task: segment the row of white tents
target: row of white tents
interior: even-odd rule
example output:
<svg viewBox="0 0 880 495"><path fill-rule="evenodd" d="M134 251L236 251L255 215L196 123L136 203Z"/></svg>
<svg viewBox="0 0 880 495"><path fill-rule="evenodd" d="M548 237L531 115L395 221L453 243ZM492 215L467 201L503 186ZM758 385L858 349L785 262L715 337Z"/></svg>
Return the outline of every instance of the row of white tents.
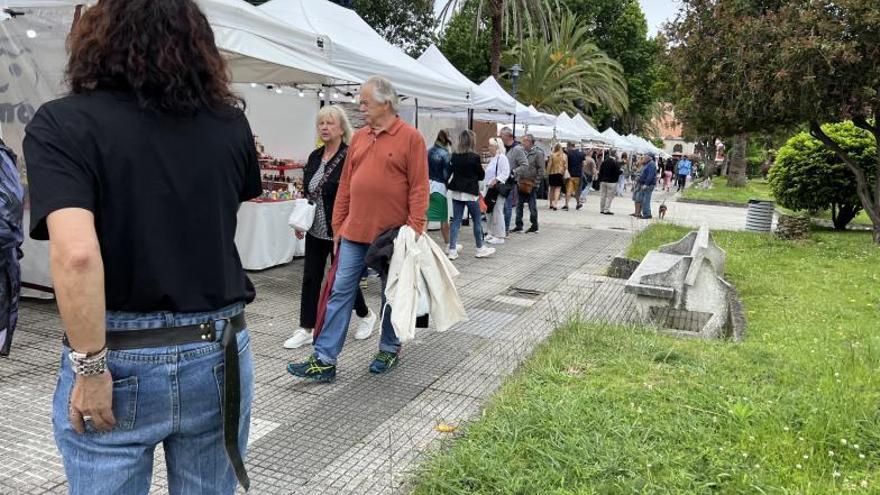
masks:
<svg viewBox="0 0 880 495"><path fill-rule="evenodd" d="M407 99L407 104L458 114L469 111L475 120L509 124L515 121L518 134L527 131L542 139L581 142L638 153L661 152L651 144L635 136L621 137L611 129L600 134L582 115L550 115L514 100L492 76L479 84L473 83L450 63L434 45L417 60L390 44L353 11L326 0L270 0L257 8L242 0L197 0L213 27L217 43L227 59L235 82L315 87L354 88L374 74L386 75ZM71 11L78 5L91 3L95 0L0 0L0 7L13 10L65 8Z"/></svg>

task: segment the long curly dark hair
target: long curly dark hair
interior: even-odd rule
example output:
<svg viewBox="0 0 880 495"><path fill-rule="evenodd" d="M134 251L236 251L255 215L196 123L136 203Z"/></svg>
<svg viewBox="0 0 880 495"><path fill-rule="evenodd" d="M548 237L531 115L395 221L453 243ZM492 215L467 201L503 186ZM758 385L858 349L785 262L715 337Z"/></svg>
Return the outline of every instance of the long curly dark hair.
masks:
<svg viewBox="0 0 880 495"><path fill-rule="evenodd" d="M96 90L114 90L132 94L142 107L178 115L191 115L202 109L219 109L244 106L242 100L234 95L229 87L230 79L225 62L215 44L213 31L207 19L193 0L101 0L84 12L68 38L69 61L66 72L72 93L85 93Z"/></svg>

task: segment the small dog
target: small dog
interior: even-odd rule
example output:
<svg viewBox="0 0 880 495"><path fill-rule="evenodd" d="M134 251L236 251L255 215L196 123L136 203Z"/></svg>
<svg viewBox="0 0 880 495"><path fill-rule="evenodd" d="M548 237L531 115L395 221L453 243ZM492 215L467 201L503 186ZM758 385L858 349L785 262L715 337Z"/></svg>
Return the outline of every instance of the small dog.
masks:
<svg viewBox="0 0 880 495"><path fill-rule="evenodd" d="M668 207L665 205L665 201L660 205L659 210L659 217L660 219L664 219L667 212Z"/></svg>

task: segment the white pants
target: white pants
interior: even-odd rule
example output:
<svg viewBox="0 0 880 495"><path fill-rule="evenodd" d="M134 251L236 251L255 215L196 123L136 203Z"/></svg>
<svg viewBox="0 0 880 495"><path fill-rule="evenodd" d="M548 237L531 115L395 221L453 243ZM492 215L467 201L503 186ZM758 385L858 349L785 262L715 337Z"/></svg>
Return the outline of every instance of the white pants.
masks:
<svg viewBox="0 0 880 495"><path fill-rule="evenodd" d="M496 238L504 238L506 235L504 211L504 206L507 198L499 196L494 207L488 216L488 234ZM509 194L513 194L512 190Z"/></svg>

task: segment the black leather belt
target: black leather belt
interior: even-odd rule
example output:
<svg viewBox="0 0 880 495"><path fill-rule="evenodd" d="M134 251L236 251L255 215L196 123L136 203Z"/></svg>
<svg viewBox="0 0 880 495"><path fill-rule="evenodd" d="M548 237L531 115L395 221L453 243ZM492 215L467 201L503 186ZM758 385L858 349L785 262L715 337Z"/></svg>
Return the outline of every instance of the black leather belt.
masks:
<svg viewBox="0 0 880 495"><path fill-rule="evenodd" d="M108 350L127 350L213 342L217 340L216 329L217 323L224 320L228 323L223 331L221 343L224 353L224 397L222 409L223 413L224 441L225 450L239 483L247 492L250 484L248 475L243 462L239 448L239 430L241 390L237 340L236 335L247 327L244 312L231 318L212 321L196 325L154 329L111 331L106 333L106 346ZM69 347L66 335L63 342Z"/></svg>

